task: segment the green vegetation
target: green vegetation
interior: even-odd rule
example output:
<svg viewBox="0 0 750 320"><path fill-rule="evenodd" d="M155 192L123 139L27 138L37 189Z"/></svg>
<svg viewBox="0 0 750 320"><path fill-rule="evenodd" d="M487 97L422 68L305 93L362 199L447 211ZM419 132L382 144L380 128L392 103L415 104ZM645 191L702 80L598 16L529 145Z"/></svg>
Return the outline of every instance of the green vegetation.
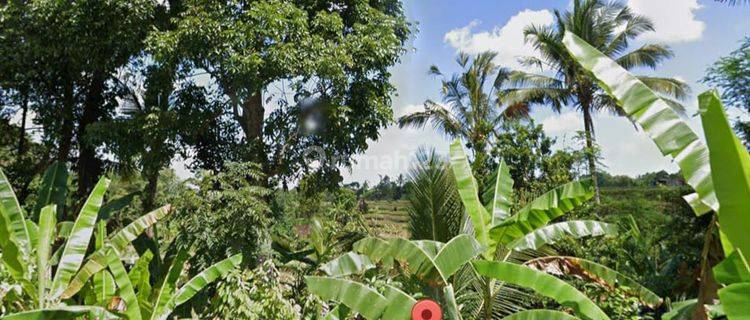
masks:
<svg viewBox="0 0 750 320"><path fill-rule="evenodd" d="M522 58L523 71L501 66L496 51L457 55L457 72L449 76L433 65L428 73L439 78L441 102L427 99L421 111L393 119L394 80L390 73L410 47L416 24L408 21L400 0L121 1L0 1L0 319L306 319L409 319L418 300L434 300L449 320L532 319L750 319L750 159L747 124L741 118L730 124L724 106L748 111L750 70L747 38L741 47L709 68L703 81L722 90L703 92L697 98L703 135L692 130L685 113L689 89L682 81L657 75L635 76L630 70L654 69L674 54L666 45L646 43L634 49L630 45L657 25L619 1L575 0L547 26L528 25L523 34L538 56ZM648 135L662 155L674 161L680 171L645 173L637 177L613 176L602 170L592 116L599 110L625 117ZM342 183L342 173L387 126L424 128L429 124L452 141L447 155L421 148L409 170L380 176L378 181ZM537 105L558 112L569 106L582 113L584 126L568 146L561 145L530 117ZM175 160L186 160L190 178L171 169Z"/></svg>
<svg viewBox="0 0 750 320"><path fill-rule="evenodd" d="M590 177L596 174L595 135L592 113L599 110L607 111L622 115L622 106L608 96L591 76L580 68L576 60L563 44L565 32L572 32L626 69L645 67L654 69L662 61L671 57L672 53L669 48L659 44L646 44L634 50L628 50L629 42L644 33L654 29L653 22L646 17L637 14L624 4L607 2L602 0L575 0L570 11L563 12L555 11L556 27L530 25L524 31L524 36L539 52L543 58L527 57L522 60L525 65L539 69L539 73L516 71L509 76L513 87L504 91L507 100L516 103L538 104L549 107L558 112L565 106L571 105L581 112L583 116L587 163ZM653 77L639 77L645 84L657 92L679 99L684 98L689 88L677 79ZM598 181L593 179L596 203L600 201ZM678 110L682 108L679 102L668 100ZM554 76L548 76L542 73L546 70L551 70Z"/></svg>

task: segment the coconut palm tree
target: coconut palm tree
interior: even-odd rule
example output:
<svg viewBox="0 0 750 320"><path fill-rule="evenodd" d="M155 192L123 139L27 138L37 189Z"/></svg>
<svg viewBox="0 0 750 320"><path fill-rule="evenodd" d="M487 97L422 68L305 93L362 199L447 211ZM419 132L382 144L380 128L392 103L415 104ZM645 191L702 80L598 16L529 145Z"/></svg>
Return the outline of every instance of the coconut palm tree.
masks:
<svg viewBox="0 0 750 320"><path fill-rule="evenodd" d="M673 56L672 51L666 46L658 44L645 44L633 50L629 50L630 41L645 32L654 30L654 25L648 18L635 14L625 4L600 0L574 0L572 10L565 12L555 11L556 22L549 26L530 25L524 31L527 43L532 45L540 56L534 57L525 57L521 59L522 65L540 72L514 71L507 76L510 86L499 92L508 103L524 103L550 106L555 111L560 112L563 106L571 106L583 113L585 139L588 150L593 150L595 145L595 133L592 114L600 110L609 111L619 115L623 114L616 101L606 94L591 75L580 67L562 43L563 37L566 30L577 35L616 61L626 69L643 68L655 68L660 62ZM656 77L639 77L643 82L656 91L667 96L673 107L679 110L683 108L675 99L683 99L690 89L682 82L676 79ZM595 178L596 168L596 155L592 152L588 152L587 158L590 175ZM596 202L600 201L597 179L593 179Z"/></svg>
<svg viewBox="0 0 750 320"><path fill-rule="evenodd" d="M460 53L456 60L463 71L448 78L434 65L430 67L429 74L441 77L442 85L441 92L444 105L431 100L424 101L424 111L417 112L398 118L399 127L413 127L422 128L429 122L439 131L450 139L461 139L474 155L472 167L474 172L483 176L488 174L485 169L489 167L489 146L493 145L495 134L499 126L506 117L515 117L527 115L526 107L520 104L512 107L498 108L500 101L495 93L500 89L508 78L510 70L501 67L494 63L497 53L488 51L478 54L472 58L467 53Z"/></svg>

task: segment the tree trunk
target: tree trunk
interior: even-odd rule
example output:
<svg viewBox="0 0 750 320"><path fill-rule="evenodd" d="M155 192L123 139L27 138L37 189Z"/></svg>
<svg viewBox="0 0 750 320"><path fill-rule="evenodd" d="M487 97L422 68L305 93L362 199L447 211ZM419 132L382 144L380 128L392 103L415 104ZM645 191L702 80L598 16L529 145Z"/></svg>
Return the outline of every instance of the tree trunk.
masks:
<svg viewBox="0 0 750 320"><path fill-rule="evenodd" d="M594 134L594 129L590 107L588 103L581 102L584 118L584 130L587 150L586 154L588 165L589 173L592 180L593 186L595 193L594 197L597 204L601 203L599 186L598 185L598 179L596 167L596 158L594 152L594 143L595 139Z"/></svg>
<svg viewBox="0 0 750 320"><path fill-rule="evenodd" d="M145 193L143 200L143 212L147 213L155 209L155 201L158 184L159 170L147 170L146 176L147 184L144 191ZM158 229L156 223L150 227L146 233L146 237L149 242L149 247L156 258L154 266L161 269L161 260L160 245L158 237Z"/></svg>
<svg viewBox="0 0 750 320"><path fill-rule="evenodd" d="M722 261L724 257L719 237L717 237L717 215L714 213L705 235L704 240L704 246L701 255L701 263L699 291L696 306L693 312L692 319L708 320L709 318L707 310L704 306L708 304L713 304L713 300L718 300L718 293L719 286L714 277L712 271L713 267Z"/></svg>
<svg viewBox="0 0 750 320"><path fill-rule="evenodd" d="M63 91L62 122L60 134L59 148L58 149L57 160L65 164L68 161L73 138L74 122L74 107L75 101L73 85L72 81L66 77Z"/></svg>
<svg viewBox="0 0 750 320"><path fill-rule="evenodd" d="M483 305L484 313L484 320L492 320L493 299L492 292L493 281L489 278L485 278L486 282L484 288L484 301Z"/></svg>
<svg viewBox="0 0 750 320"><path fill-rule="evenodd" d="M26 140L25 137L26 127L27 115L29 104L28 93L23 91L22 96L22 100L21 104L22 110L22 117L20 125L18 144L17 151L18 158L20 158L24 155L25 151L25 144Z"/></svg>
<svg viewBox="0 0 750 320"><path fill-rule="evenodd" d="M234 115L241 127L248 143L251 156L247 160L255 162L261 165L266 176L265 181L261 181L261 184L266 185L270 177L273 173L273 169L269 164L263 140L264 109L263 102L262 91L258 90L251 96L240 100L235 91L230 91L229 94L232 101Z"/></svg>
<svg viewBox="0 0 750 320"><path fill-rule="evenodd" d="M150 172L146 173L147 184L144 190L143 204L143 213L149 212L155 208L155 200L157 191L159 174L158 170L155 172ZM152 169L148 171L153 171Z"/></svg>
<svg viewBox="0 0 750 320"><path fill-rule="evenodd" d="M265 111L262 100L262 92L259 90L251 96L241 100L241 102L235 91L230 91L229 94L232 101L234 114L235 118L238 122L246 138L250 143L262 137L264 114Z"/></svg>
<svg viewBox="0 0 750 320"><path fill-rule="evenodd" d="M78 127L77 138L79 151L79 155L77 164L78 182L78 195L81 199L85 199L93 187L102 172L103 163L96 155L96 147L86 141L86 131L89 125L99 121L103 114L105 75L102 71L96 70L93 75L87 93L86 100L84 101L82 117Z"/></svg>

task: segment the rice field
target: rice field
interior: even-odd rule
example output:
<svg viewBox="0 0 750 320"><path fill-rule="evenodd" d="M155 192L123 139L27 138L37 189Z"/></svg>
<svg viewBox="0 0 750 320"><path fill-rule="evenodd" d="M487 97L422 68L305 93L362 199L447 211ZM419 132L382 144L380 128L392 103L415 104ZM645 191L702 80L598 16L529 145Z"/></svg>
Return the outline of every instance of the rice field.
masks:
<svg viewBox="0 0 750 320"><path fill-rule="evenodd" d="M365 221L368 227L374 234L383 237L401 237L408 238L408 223L409 219L406 209L408 202L405 200L375 200L367 202L368 209L364 216Z"/></svg>

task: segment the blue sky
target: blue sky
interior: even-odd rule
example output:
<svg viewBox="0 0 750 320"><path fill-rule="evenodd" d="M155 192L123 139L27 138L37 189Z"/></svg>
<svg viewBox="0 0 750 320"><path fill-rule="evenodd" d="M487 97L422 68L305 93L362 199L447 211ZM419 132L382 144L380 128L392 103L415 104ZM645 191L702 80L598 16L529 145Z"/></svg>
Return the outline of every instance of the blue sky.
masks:
<svg viewBox="0 0 750 320"><path fill-rule="evenodd" d="M544 24L552 21L552 9L564 10L571 1L505 1L405 0L405 8L408 18L416 23L419 31L413 37L411 44L413 50L402 58L402 62L393 68L393 81L399 93L394 99L394 115L399 116L420 109L425 99L439 100L439 80L427 75L428 66L436 63L445 74L456 71L455 55L460 50L472 53L490 49L499 52L498 63L517 69L516 57L534 53L530 48L524 46L521 31L528 23ZM703 0L624 0L637 12L651 18L656 23L656 32L645 35L632 45L637 46L645 42L657 42L669 45L676 55L653 72L646 70L640 72L680 78L691 86L694 95L687 102L689 116L698 111L694 96L708 88L698 82L704 75L705 69L717 59L737 48L742 38L750 35L750 5L734 6ZM420 146L433 147L445 154L449 141L429 127L422 129L400 129L394 125L382 131L379 139L371 143L367 152L354 158L359 162L349 171L344 173L346 181L377 181L379 174L396 175L407 172L416 151ZM614 174L636 175L662 169L673 172L678 168L661 155L646 135L636 129L624 118L618 118L608 114L598 114L594 120L598 140L603 153L605 170ZM537 107L531 115L538 123L542 123L550 136L558 137L558 146L569 146L573 143L570 137L583 126L580 116L571 109L565 109L559 115ZM698 119L690 118L689 122L696 131L701 132Z"/></svg>

